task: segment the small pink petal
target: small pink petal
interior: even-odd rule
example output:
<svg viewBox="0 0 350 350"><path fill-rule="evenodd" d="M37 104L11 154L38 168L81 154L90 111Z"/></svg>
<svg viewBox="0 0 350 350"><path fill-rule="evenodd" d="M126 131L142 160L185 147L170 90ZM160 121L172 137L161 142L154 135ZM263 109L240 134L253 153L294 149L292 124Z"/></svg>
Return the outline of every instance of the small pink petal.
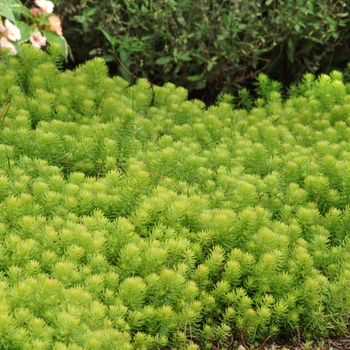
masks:
<svg viewBox="0 0 350 350"><path fill-rule="evenodd" d="M51 1L43 0L36 0L34 1L35 5L39 7L42 13L52 13L53 11L54 5Z"/></svg>
<svg viewBox="0 0 350 350"><path fill-rule="evenodd" d="M21 38L21 34L19 28L18 28L7 19L5 21L5 25L6 29L3 33L3 36L12 41L20 40Z"/></svg>
<svg viewBox="0 0 350 350"><path fill-rule="evenodd" d="M46 45L46 39L39 30L36 30L32 35L30 38L30 42L32 43L32 46L40 49L41 47Z"/></svg>
<svg viewBox="0 0 350 350"><path fill-rule="evenodd" d="M13 55L17 54L17 51L15 47L11 42L6 39L6 37L1 37L0 40L0 47L5 48L11 49L10 50L10 54Z"/></svg>
<svg viewBox="0 0 350 350"><path fill-rule="evenodd" d="M61 25L61 21L59 17L55 16L50 16L48 19L49 24L48 29L60 36L64 35L63 34Z"/></svg>

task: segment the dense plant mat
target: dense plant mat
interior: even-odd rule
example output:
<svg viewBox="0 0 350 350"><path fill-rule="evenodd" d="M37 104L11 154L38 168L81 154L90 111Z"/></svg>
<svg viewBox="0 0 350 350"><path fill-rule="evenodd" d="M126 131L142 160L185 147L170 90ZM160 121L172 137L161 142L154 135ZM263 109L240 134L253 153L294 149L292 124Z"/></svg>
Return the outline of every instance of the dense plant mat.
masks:
<svg viewBox="0 0 350 350"><path fill-rule="evenodd" d="M206 109L201 101L187 101L187 91L170 84L158 88L141 79L131 88L122 78L109 78L103 59L95 59L72 71L60 72L55 65L56 58L25 45L19 56L0 58L0 320L0 349L224 349L244 344L254 347L274 341L308 341L345 334L350 306L350 206L350 118L350 89L342 81L342 73L336 72L318 78L306 74L302 84L291 89L289 98L283 102L277 86L265 76L259 76L257 91L260 95L250 110L236 109L224 102Z"/></svg>

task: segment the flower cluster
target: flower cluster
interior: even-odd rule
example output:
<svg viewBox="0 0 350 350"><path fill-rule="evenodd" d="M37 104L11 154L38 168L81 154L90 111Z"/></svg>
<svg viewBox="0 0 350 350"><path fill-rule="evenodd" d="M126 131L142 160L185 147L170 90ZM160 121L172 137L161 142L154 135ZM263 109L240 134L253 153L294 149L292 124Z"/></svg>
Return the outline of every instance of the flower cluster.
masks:
<svg viewBox="0 0 350 350"><path fill-rule="evenodd" d="M27 39L22 37L20 29L7 18L5 19L4 23L0 22L0 49L5 48L9 49L11 54L13 55L17 53L15 42L21 40L22 42L29 39L30 43L35 47L39 49L47 44L47 40L42 31L47 30L52 32L59 36L63 36L60 18L52 13L53 13L54 4L50 1L44 0L34 0L35 7L31 8L29 13L30 13L33 24L30 28L30 37Z"/></svg>
<svg viewBox="0 0 350 350"><path fill-rule="evenodd" d="M6 19L4 23L4 25L0 24L0 30L1 34L0 43L0 47L2 47L10 49L10 53L12 54L16 54L17 52L15 46L11 43L13 42L21 39L21 34L19 29L7 19Z"/></svg>
<svg viewBox="0 0 350 350"><path fill-rule="evenodd" d="M62 36L62 31L60 18L58 16L52 15L54 5L51 1L43 0L36 0L34 2L37 7L32 8L30 11L33 16L33 17L37 17L41 19L43 18L47 20L46 24L44 21L45 30L46 29L47 29L55 33L60 36Z"/></svg>

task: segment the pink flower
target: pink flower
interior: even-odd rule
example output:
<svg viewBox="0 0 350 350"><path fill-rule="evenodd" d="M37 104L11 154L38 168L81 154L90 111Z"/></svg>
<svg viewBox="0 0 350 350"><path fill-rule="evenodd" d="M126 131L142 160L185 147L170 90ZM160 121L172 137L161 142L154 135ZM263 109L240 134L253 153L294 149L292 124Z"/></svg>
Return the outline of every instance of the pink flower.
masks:
<svg viewBox="0 0 350 350"><path fill-rule="evenodd" d="M7 38L3 36L3 37L0 38L0 48L6 48L10 49L10 54L13 55L17 54L17 51L15 47L11 42L7 40Z"/></svg>
<svg viewBox="0 0 350 350"><path fill-rule="evenodd" d="M37 17L40 12L40 9L35 7L33 8L31 8L30 11L33 16L33 17Z"/></svg>
<svg viewBox="0 0 350 350"><path fill-rule="evenodd" d="M54 5L51 1L43 0L36 0L34 1L35 5L39 7L41 13L52 13L53 11Z"/></svg>
<svg viewBox="0 0 350 350"><path fill-rule="evenodd" d="M48 19L49 25L47 28L58 35L62 36L63 35L62 31L61 22L60 18L56 16L50 16Z"/></svg>
<svg viewBox="0 0 350 350"><path fill-rule="evenodd" d="M40 49L41 47L46 45L46 39L39 30L35 30L31 37L30 36L30 41L32 44L32 46Z"/></svg>
<svg viewBox="0 0 350 350"><path fill-rule="evenodd" d="M14 41L21 39L21 34L19 29L7 19L6 19L4 23L5 25L4 27L1 23L0 26L0 32L2 33L2 37L3 37L9 40Z"/></svg>

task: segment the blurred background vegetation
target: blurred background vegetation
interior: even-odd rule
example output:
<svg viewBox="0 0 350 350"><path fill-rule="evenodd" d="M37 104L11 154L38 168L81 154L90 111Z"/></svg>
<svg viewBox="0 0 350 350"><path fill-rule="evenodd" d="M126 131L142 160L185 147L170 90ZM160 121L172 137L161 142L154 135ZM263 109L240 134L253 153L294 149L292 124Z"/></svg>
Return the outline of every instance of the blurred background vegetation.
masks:
<svg viewBox="0 0 350 350"><path fill-rule="evenodd" d="M327 73L334 69L343 70L348 64L350 52L349 44L350 34L349 12L350 0L259 0L255 1L239 0L84 0L55 0L55 11L62 19L64 34L71 48L74 61L69 62L69 69L95 56L101 56L107 61L112 75L119 74L131 83L137 78L145 77L155 84L162 85L168 81L188 89L191 97L202 99L207 103L212 103L220 92L236 93L239 88L249 87L257 74L263 72L282 83L284 87L299 81L304 73Z"/></svg>

